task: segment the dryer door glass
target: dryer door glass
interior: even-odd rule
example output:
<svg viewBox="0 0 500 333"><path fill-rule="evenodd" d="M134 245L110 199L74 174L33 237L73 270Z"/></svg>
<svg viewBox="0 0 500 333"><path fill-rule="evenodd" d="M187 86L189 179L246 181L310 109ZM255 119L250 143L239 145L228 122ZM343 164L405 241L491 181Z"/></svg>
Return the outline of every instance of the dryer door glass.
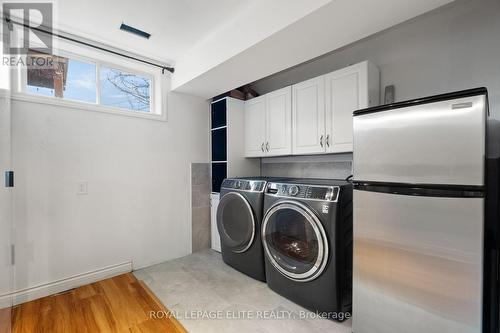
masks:
<svg viewBox="0 0 500 333"><path fill-rule="evenodd" d="M226 193L221 199L217 211L217 223L222 245L228 248L235 253L240 253L246 251L251 245L255 236L256 228L254 216L252 209L249 203L241 194L234 192Z"/></svg>
<svg viewBox="0 0 500 333"><path fill-rule="evenodd" d="M328 247L325 233L320 221L312 211L302 204L288 203L282 203L275 206L268 211L264 219L263 228L263 232L264 246L267 257L276 269L289 278L299 281L311 281L321 274L326 264L328 256Z"/></svg>

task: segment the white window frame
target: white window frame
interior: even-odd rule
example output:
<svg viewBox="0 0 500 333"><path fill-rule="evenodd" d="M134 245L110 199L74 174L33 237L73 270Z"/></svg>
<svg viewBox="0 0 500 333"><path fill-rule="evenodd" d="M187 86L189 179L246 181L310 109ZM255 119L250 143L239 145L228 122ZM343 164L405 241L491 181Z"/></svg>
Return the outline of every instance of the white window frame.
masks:
<svg viewBox="0 0 500 333"><path fill-rule="evenodd" d="M27 90L28 85L27 82L27 69L23 67L19 69L21 72L20 79L20 83L21 83L19 88L21 93L25 94L39 97L50 98L50 99L55 98L59 100L65 100L71 102L82 103L92 105L99 105L98 97L97 82L96 83L96 102L94 103L90 102L71 99L66 97L60 98L53 96L47 96L40 94L34 93ZM97 62L83 57L65 52L53 52L52 55L67 58L71 60L74 60L88 64L94 65L96 69L95 71L95 75L99 74L98 73L98 66Z"/></svg>
<svg viewBox="0 0 500 333"><path fill-rule="evenodd" d="M83 47L79 45L58 41L58 48L53 50L53 55L64 57L78 61L96 65L96 101L95 103L48 96L32 93L27 91L27 70L24 66L20 66L13 70L12 81L12 99L22 101L65 107L69 109L102 112L110 114L162 121L167 121L167 98L166 94L168 82L170 80L170 73L161 74L161 69L132 60ZM100 72L100 67L106 67L150 78L151 82L150 91L150 111L147 112L117 107L101 105Z"/></svg>
<svg viewBox="0 0 500 333"><path fill-rule="evenodd" d="M96 95L97 104L103 107L120 110L124 110L128 112L133 112L145 114L156 114L155 101L154 95L155 89L155 78L150 74L127 68L117 65L100 61L96 66L96 81L97 97ZM101 102L100 75L100 69L103 67L114 69L148 78L150 79L151 84L149 88L150 100L149 111L147 112L128 109L117 107L102 105ZM160 69L157 70L161 71Z"/></svg>

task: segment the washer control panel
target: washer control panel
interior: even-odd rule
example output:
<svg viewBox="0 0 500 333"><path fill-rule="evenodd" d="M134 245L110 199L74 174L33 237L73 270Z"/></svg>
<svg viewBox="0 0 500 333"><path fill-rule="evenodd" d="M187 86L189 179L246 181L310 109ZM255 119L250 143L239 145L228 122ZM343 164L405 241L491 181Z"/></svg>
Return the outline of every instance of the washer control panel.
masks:
<svg viewBox="0 0 500 333"><path fill-rule="evenodd" d="M270 183L269 182L265 193L281 197L299 198L312 200L327 201L337 201L340 189L338 186L323 186L309 185L297 184L275 183Z"/></svg>
<svg viewBox="0 0 500 333"><path fill-rule="evenodd" d="M297 185L293 185L287 188L289 189L287 191L290 196L296 196L300 191L299 187Z"/></svg>
<svg viewBox="0 0 500 333"><path fill-rule="evenodd" d="M250 180L234 178L229 178L224 180L221 186L222 188L240 190L244 191L259 192L263 192L265 188L267 182L262 180Z"/></svg>

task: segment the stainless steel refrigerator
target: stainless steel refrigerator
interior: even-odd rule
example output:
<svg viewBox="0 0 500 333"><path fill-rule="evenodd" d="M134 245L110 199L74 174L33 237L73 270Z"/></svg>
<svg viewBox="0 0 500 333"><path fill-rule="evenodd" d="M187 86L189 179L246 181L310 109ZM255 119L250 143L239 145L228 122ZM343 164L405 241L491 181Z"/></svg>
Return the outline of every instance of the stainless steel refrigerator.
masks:
<svg viewBox="0 0 500 333"><path fill-rule="evenodd" d="M354 113L354 148L353 163L355 188L353 197L354 211L353 320L353 333L481 333L483 324L483 277L485 212L485 188L486 121L488 110L487 89L480 88L361 110Z"/></svg>

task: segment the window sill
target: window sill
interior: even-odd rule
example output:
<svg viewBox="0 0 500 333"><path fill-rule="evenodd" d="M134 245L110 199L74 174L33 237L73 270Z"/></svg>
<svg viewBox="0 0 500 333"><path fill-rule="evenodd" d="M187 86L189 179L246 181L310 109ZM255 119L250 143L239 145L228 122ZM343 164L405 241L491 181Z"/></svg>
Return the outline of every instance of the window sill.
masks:
<svg viewBox="0 0 500 333"><path fill-rule="evenodd" d="M67 100L61 99L57 99L54 97L39 96L26 93L19 93L12 93L11 98L13 100L35 103L49 105L64 107L75 110L99 112L104 113L121 116L140 118L150 120L163 121L167 121L166 111L161 114L143 113L132 111L128 111L123 109L98 105L90 103Z"/></svg>

